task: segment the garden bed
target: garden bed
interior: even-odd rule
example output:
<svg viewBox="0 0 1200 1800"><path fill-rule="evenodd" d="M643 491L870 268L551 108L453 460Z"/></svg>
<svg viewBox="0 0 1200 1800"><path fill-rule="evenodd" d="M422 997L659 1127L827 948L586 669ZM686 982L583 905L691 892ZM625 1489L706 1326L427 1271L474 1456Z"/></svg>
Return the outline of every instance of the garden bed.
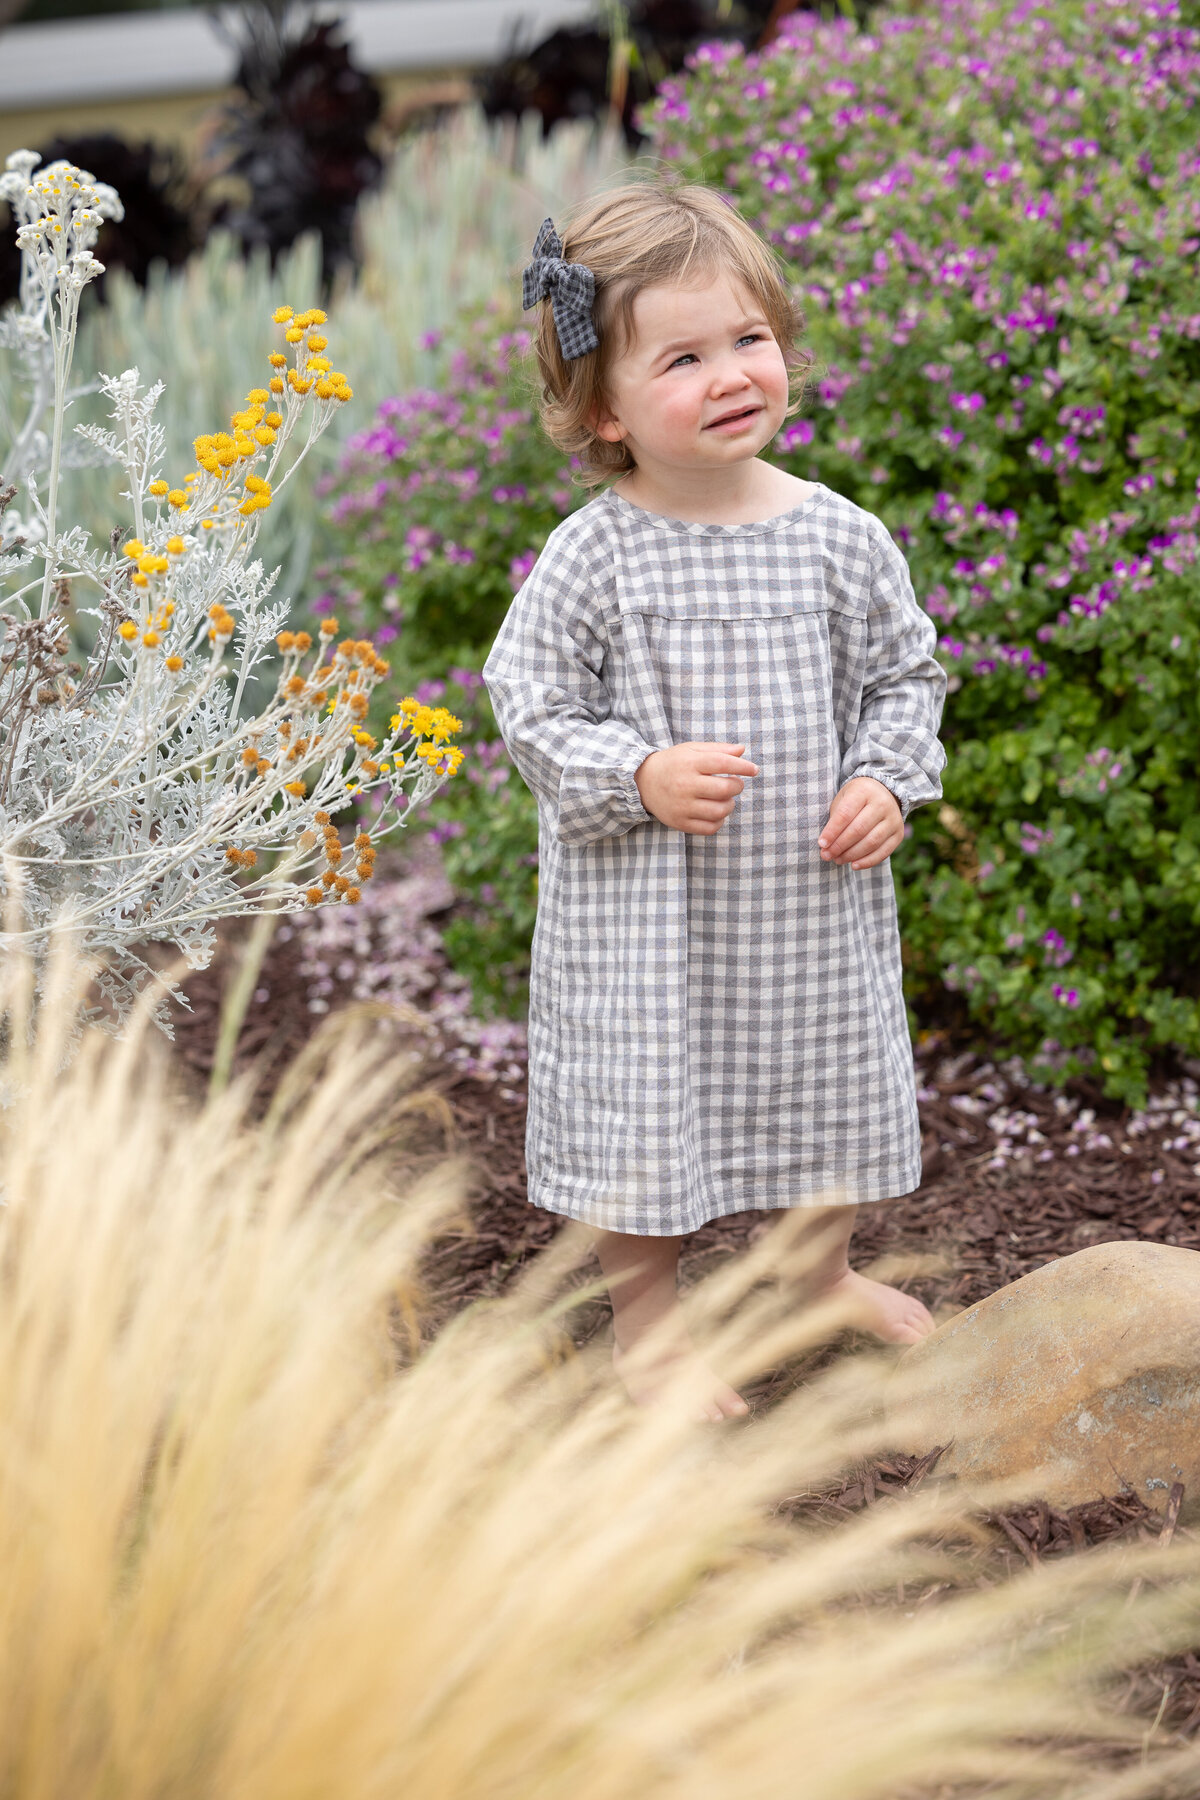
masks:
<svg viewBox="0 0 1200 1800"><path fill-rule="evenodd" d="M1029 1082L1019 1063L934 1033L918 1049L919 1102L925 1151L925 1178L917 1193L861 1212L855 1241L860 1263L905 1252L938 1259L905 1281L934 1311L956 1311L1051 1260L1107 1239L1146 1239L1200 1250L1200 1098L1197 1081L1182 1068L1157 1080L1142 1112L1106 1098L1085 1079L1074 1078L1061 1093ZM384 1004L396 996L426 1022L383 1027L391 1045L423 1050L430 1085L445 1098L452 1119L427 1152L464 1151L476 1166L468 1201L471 1230L444 1239L429 1272L434 1313L439 1319L478 1296L496 1293L556 1234L560 1221L527 1204L524 1152L525 1106L519 1049L504 1041L491 1069L477 1073L488 1052L477 1027L458 1010L463 992L439 951L439 930L456 904L425 844L417 841L381 875L380 891L396 901L377 910L387 930L410 946L404 961L393 947L390 977L371 961L370 935L315 958L311 946L316 918L285 923L271 949L239 1040L236 1067L260 1062L264 1091L331 1010L369 998ZM178 1052L197 1087L211 1068L220 999L237 939L231 932L214 964L185 983L193 1011L177 1020ZM688 1240L681 1276L689 1284L768 1227L764 1214L742 1213L710 1222Z"/></svg>

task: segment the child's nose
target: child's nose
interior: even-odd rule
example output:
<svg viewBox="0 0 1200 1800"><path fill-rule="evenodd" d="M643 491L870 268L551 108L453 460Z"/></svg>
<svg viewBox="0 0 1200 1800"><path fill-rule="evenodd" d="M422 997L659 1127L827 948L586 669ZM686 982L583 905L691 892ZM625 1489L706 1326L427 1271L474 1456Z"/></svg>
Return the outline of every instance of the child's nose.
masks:
<svg viewBox="0 0 1200 1800"><path fill-rule="evenodd" d="M713 392L724 393L731 390L751 385L750 375L736 358L731 357L722 360L715 366L712 379Z"/></svg>

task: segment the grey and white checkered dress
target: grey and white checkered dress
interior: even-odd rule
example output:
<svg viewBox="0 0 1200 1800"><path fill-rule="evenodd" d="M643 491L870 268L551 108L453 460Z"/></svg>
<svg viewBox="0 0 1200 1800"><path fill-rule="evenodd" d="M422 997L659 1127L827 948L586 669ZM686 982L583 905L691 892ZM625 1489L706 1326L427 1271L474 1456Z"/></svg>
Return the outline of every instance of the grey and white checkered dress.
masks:
<svg viewBox="0 0 1200 1800"><path fill-rule="evenodd" d="M821 861L816 841L838 787L855 774L881 780L908 809L939 796L944 755L937 734L945 688L932 623L917 605L904 559L880 520L819 484L793 510L761 522L727 526L679 522L647 512L608 490L556 528L506 616L482 671L504 743L539 805L539 902L530 979L527 1159L532 1203L609 1230L670 1237L729 1212L900 1196L920 1183L920 1144L891 865L861 871ZM652 751L686 741L742 742L759 769L716 834L671 830L644 810L633 773Z"/></svg>

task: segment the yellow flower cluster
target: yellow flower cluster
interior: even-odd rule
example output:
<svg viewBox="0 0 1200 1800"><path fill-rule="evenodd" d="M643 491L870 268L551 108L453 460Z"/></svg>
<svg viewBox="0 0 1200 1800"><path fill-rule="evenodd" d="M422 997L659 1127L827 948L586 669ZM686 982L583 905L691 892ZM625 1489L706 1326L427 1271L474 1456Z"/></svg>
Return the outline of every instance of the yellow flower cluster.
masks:
<svg viewBox="0 0 1200 1800"><path fill-rule="evenodd" d="M283 415L269 409L270 397L266 389L250 390L243 408L231 415L231 431L200 435L193 442L200 473L206 473L224 484L238 464L251 464L274 443L278 427L283 424ZM244 480L245 495L236 510L243 518L270 506L272 498L270 482L249 473Z"/></svg>
<svg viewBox="0 0 1200 1800"><path fill-rule="evenodd" d="M166 554L152 552L138 539L131 539L123 547L123 553L134 565L129 577L131 587L140 594L143 612L140 624L126 619L118 628L118 635L129 644L139 638L146 648L158 648L172 625L176 605L167 592L163 577L169 575L173 566L186 551L184 540L174 535L167 541ZM184 666L181 658L173 656L166 659L166 666L174 673Z"/></svg>
<svg viewBox="0 0 1200 1800"><path fill-rule="evenodd" d="M391 731L381 757L376 755L379 744L366 725L372 689L391 670L369 639L346 638L334 645L340 627L337 618L322 621L316 640L307 632L281 631L275 642L285 658L277 692L286 713L279 721L276 766L298 765L296 780L284 782L283 792L303 800L307 790L299 771L331 757L340 760L349 742L355 753L347 786L353 796L363 791L362 783L392 772L401 776L407 767L407 752L394 738L422 738L416 753L440 774L456 772L464 753L448 741L463 723L444 708L426 707L409 695L391 720ZM349 854L327 812L317 811L312 818L324 834L324 867L305 893L309 906L342 900L354 905L361 897L361 886L374 875L375 850L368 832L360 831L353 840L354 873L345 868ZM256 745L247 747L242 760L260 776L272 766ZM304 828L297 839L301 852L313 850L319 842L316 831ZM300 657L315 652L307 672L301 671Z"/></svg>
<svg viewBox="0 0 1200 1800"><path fill-rule="evenodd" d="M405 729L415 738L428 741L417 742L415 755L434 766L443 760L450 774L456 773L464 758L464 751L448 742L451 736L462 729L462 721L456 718L445 708L430 708L410 696L401 701L399 712L391 717L392 731Z"/></svg>
<svg viewBox="0 0 1200 1800"><path fill-rule="evenodd" d="M314 389L317 401L343 403L354 394L344 374L332 369L328 359L319 355L329 340L314 329L326 323L326 314L318 308L296 314L290 306L281 306L271 315L275 324L284 326L287 342L298 346L295 366L290 368L288 355L275 351L268 357L273 371L267 386L250 389L242 406L230 416L229 429L199 436L193 442L198 466L177 489L160 480L150 485L149 493L176 511L188 511L196 495L187 491L206 476L218 485L204 495L202 529L210 530L268 509L273 498L270 480L247 471L276 445L279 433L285 426L292 394L301 399ZM239 470L244 473L243 493L229 493ZM221 504L234 499L232 508Z"/></svg>
<svg viewBox="0 0 1200 1800"><path fill-rule="evenodd" d="M234 619L221 602L216 602L209 610L209 618L213 622L208 633L210 641L226 641L233 636L235 625Z"/></svg>
<svg viewBox="0 0 1200 1800"><path fill-rule="evenodd" d="M287 387L300 398L315 390L318 401L344 403L353 397L353 390L342 372L333 369L329 359L320 355L328 346L328 339L314 328L327 324L327 314L316 308L297 313L287 305L277 308L272 316L275 324L285 327L285 341L295 349L296 365L288 369L288 356L278 351L268 358L274 372L269 385L273 394L282 395Z"/></svg>
<svg viewBox="0 0 1200 1800"><path fill-rule="evenodd" d="M264 510L271 505L272 493L270 484L265 478L249 475L245 479L246 497L237 509L241 516L248 517L256 510Z"/></svg>
<svg viewBox="0 0 1200 1800"><path fill-rule="evenodd" d="M319 877L319 885L315 884L306 890L308 905L317 905L324 899L343 899L350 904L357 904L361 899L361 887L340 870L347 849L342 845L338 831L327 812L320 810L314 814L315 823L323 830L326 866ZM376 852L368 833L360 830L355 836L352 848L356 859L356 874L360 884L371 880L375 871ZM304 837L314 841L313 834L307 832Z"/></svg>

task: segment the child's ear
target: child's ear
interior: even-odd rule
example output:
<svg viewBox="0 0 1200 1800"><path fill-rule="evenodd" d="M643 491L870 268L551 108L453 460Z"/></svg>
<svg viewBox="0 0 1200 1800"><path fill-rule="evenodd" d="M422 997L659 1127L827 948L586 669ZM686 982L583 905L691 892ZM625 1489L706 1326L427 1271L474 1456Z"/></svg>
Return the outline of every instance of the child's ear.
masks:
<svg viewBox="0 0 1200 1800"><path fill-rule="evenodd" d="M615 444L623 441L626 435L626 430L602 401L593 411L590 423L593 430L602 440Z"/></svg>

